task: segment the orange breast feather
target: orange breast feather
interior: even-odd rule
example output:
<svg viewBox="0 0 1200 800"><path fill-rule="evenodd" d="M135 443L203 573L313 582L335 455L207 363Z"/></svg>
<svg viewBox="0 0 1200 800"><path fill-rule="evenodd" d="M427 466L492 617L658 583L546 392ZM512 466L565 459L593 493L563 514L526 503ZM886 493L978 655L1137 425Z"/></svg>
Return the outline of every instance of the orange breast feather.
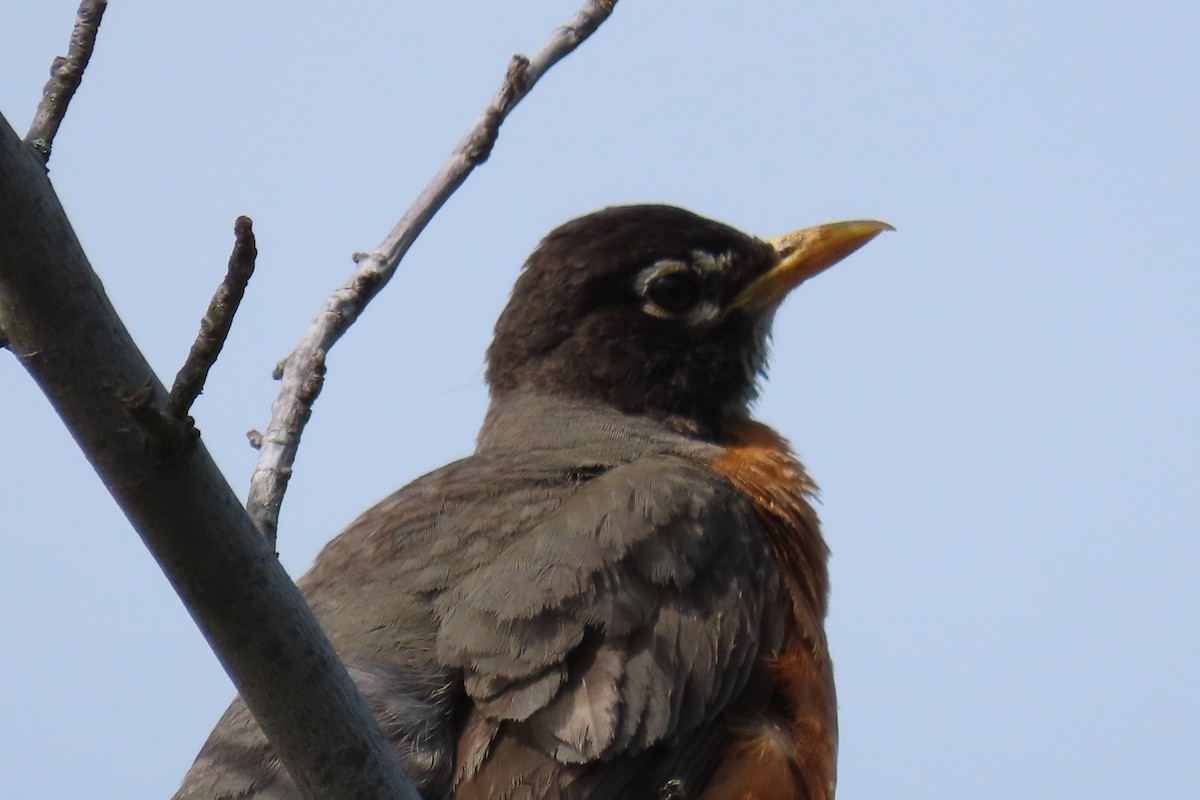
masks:
<svg viewBox="0 0 1200 800"><path fill-rule="evenodd" d="M808 501L816 489L784 439L764 425L747 421L733 431L734 440L712 467L728 477L756 508L780 569L789 619L783 649L771 657L763 673L775 684L769 706L741 716L731 715L730 724L736 726L735 738L699 800L832 800L836 776L836 700L823 625L828 596L827 548L820 533L818 520Z"/></svg>

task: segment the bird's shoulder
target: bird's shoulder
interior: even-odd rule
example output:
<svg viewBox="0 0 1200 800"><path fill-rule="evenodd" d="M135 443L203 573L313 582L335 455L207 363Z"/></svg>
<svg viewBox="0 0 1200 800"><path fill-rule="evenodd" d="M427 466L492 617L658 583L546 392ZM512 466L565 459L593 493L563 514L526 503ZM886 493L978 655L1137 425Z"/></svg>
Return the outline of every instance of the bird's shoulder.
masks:
<svg viewBox="0 0 1200 800"><path fill-rule="evenodd" d="M682 453L665 447L620 454L593 448L485 452L466 457L417 478L364 512L324 547L299 583L309 596L363 589L363 584L345 580L349 574L403 585L406 593L438 593L452 587L465 576L491 563L500 551L521 545L528 536L539 541L545 521L584 527L595 522L622 518L621 531L630 538L650 536L660 525L688 520L700 525L715 523L714 515L736 516L744 526L752 516L743 496L724 474L712 465L722 449L713 446ZM648 515L629 515L625 505L638 500L653 503L644 509ZM546 554L530 552L527 557L538 561Z"/></svg>

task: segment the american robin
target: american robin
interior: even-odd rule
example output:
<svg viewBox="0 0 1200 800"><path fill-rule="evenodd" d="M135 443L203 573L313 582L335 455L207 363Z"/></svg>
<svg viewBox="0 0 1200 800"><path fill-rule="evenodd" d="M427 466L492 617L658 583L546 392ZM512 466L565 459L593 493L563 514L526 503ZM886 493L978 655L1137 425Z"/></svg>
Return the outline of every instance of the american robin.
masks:
<svg viewBox="0 0 1200 800"><path fill-rule="evenodd" d="M775 310L790 290L891 227L879 222L845 222L810 228L766 242L675 207L612 207L567 223L549 234L526 261L487 354L491 402L473 455L418 479L367 511L325 547L299 584L424 798L463 800L553 799L822 800L834 796L836 729L835 689L823 625L827 601L827 549L808 498L815 489L784 438L748 414L766 363L768 335ZM224 713L175 798L294 798L297 791L240 698Z"/></svg>

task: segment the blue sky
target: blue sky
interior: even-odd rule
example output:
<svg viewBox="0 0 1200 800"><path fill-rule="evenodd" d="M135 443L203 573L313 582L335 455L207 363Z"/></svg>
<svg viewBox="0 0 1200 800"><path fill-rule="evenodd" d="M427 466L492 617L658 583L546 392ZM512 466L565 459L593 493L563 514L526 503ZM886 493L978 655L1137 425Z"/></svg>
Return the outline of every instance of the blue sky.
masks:
<svg viewBox="0 0 1200 800"><path fill-rule="evenodd" d="M772 372L757 414L789 437L821 485L834 592L829 626L842 706L841 797L1194 797L1200 713L1200 563L1197 188L1200 184L1197 7L1192 3L1088 4L693 2L624 0L601 32L548 76L510 119L493 154L416 243L391 286L337 348L285 502L279 547L288 570L300 575L322 543L372 503L419 474L469 452L486 400L481 357L519 265L540 236L563 220L611 203L657 201L682 205L766 237L819 221L875 216L899 228L795 293L778 315ZM576 0L424 3L112 3L90 68L55 147L50 173L89 255L138 342L165 381L178 369L228 255L236 215L254 218L261 257L231 340L194 412L209 448L243 496L255 460L243 432L265 425L275 388L269 372L351 266L350 253L375 246L494 92L510 53L533 50L576 9ZM12 797L168 797L233 691L157 568L23 369L0 353L0 498L5 555L1 558L0 783ZM0 28L0 109L18 131L27 127L52 57L64 50L76 3L50 0L6 8Z"/></svg>

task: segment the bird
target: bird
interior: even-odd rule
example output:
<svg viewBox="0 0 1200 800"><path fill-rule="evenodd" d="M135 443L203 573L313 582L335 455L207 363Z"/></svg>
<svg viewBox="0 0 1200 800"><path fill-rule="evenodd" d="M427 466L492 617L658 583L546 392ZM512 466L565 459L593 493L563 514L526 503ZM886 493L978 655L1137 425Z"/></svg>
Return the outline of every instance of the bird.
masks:
<svg viewBox="0 0 1200 800"><path fill-rule="evenodd" d="M766 371L772 318L790 291L892 227L872 220L824 224L765 240L675 206L611 206L562 224L543 238L522 267L486 354L490 401L473 454L415 480L361 515L322 550L298 584L424 800L832 800L836 782L837 717L832 668L824 626L828 597L827 549L812 502L816 488L786 439L751 414ZM174 800L292 800L299 793L240 697L221 716Z"/></svg>

